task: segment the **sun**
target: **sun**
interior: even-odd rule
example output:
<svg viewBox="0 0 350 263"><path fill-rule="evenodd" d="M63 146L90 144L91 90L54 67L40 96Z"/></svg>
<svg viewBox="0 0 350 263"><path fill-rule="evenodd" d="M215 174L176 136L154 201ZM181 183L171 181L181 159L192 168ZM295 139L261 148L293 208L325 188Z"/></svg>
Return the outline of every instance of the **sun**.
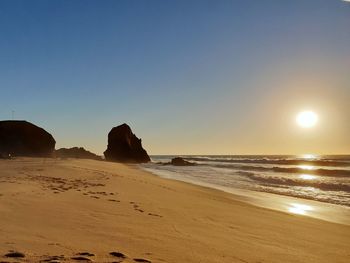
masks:
<svg viewBox="0 0 350 263"><path fill-rule="evenodd" d="M299 126L305 128L310 128L314 126L315 126L318 121L318 116L315 112L311 111L303 111L297 114L296 121Z"/></svg>

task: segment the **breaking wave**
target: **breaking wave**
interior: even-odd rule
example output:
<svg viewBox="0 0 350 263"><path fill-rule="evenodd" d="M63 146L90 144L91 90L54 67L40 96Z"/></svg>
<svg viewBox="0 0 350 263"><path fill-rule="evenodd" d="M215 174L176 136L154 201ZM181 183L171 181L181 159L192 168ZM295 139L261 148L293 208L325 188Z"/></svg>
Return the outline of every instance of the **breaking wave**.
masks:
<svg viewBox="0 0 350 263"><path fill-rule="evenodd" d="M300 165L323 166L350 166L350 159L344 158L337 160L329 158L323 159L316 159L308 160L297 158L293 159L289 158L256 158L255 156L252 158L243 157L245 158L217 157L208 156L192 157L186 156L185 159L187 160L200 162L205 161L225 163L239 163L260 164L264 164L287 165Z"/></svg>

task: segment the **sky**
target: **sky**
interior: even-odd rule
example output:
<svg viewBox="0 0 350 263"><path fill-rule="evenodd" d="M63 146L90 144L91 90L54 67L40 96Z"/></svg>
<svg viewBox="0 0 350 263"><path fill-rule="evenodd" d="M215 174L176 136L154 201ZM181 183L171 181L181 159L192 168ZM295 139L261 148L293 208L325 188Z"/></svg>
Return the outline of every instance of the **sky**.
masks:
<svg viewBox="0 0 350 263"><path fill-rule="evenodd" d="M46 129L57 140L56 148L80 146L101 155L107 146L107 135L111 128L127 122L138 137L142 138L144 148L151 154L350 154L350 3L339 0L299 0L287 1L273 0L229 1L221 0L199 1L142 0L116 1L68 0L36 1L0 0L0 120L10 119L13 111L15 119L26 120ZM317 125L308 129L299 127L295 121L297 113L304 110L311 110L317 113L319 118Z"/></svg>

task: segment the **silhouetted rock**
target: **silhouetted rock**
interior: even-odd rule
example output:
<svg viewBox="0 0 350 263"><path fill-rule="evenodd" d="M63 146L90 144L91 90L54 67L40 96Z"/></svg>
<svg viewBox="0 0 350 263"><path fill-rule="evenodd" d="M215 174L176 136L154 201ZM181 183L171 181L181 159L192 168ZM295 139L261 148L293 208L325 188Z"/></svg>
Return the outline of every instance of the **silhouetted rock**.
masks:
<svg viewBox="0 0 350 263"><path fill-rule="evenodd" d="M166 163L168 164L176 166L193 166L197 164L187 161L180 157L176 157L172 159L170 163Z"/></svg>
<svg viewBox="0 0 350 263"><path fill-rule="evenodd" d="M55 150L55 156L59 158L73 158L86 159L101 160L103 159L99 156L91 152L86 150L82 147L75 147L71 148L61 148L57 150Z"/></svg>
<svg viewBox="0 0 350 263"><path fill-rule="evenodd" d="M143 148L141 143L141 139L137 138L132 132L131 128L126 124L122 124L122 125L115 127L109 132L108 137L108 144L107 149L104 153L106 160L111 161L121 162L142 163L149 162L150 158L147 153Z"/></svg>
<svg viewBox="0 0 350 263"><path fill-rule="evenodd" d="M0 121L0 155L5 156L18 156L41 157L52 157L53 152L55 147L55 141L51 134L50 134L43 129L33 124L26 121Z"/></svg>
<svg viewBox="0 0 350 263"><path fill-rule="evenodd" d="M0 153L0 159L11 159L12 158L10 154Z"/></svg>

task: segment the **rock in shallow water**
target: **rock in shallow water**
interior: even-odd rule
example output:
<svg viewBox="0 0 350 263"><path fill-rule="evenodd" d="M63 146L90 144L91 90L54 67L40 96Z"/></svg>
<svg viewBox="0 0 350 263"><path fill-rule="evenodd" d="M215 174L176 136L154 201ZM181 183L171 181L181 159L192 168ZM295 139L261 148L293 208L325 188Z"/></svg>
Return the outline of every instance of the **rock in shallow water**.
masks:
<svg viewBox="0 0 350 263"><path fill-rule="evenodd" d="M193 166L196 164L188 161L187 161L180 157L176 157L172 159L170 163L171 165L178 166Z"/></svg>

